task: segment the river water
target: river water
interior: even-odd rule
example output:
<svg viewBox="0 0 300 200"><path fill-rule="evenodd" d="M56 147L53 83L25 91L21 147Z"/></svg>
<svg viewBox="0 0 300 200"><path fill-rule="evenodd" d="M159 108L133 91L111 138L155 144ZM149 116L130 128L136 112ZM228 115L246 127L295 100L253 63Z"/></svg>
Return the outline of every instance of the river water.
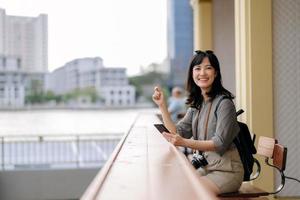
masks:
<svg viewBox="0 0 300 200"><path fill-rule="evenodd" d="M0 111L0 136L13 136L17 135L21 136L30 135L61 135L76 134L80 135L85 134L99 134L104 133L122 134L127 132L139 113L146 112L156 112L156 109L130 109L126 110L122 109L120 110L41 110L19 111Z"/></svg>

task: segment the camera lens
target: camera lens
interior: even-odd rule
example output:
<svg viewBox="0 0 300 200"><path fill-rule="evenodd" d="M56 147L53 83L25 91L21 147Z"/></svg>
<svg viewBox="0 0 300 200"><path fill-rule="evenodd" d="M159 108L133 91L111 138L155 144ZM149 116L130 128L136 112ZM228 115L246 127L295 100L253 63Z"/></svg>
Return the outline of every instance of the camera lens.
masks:
<svg viewBox="0 0 300 200"><path fill-rule="evenodd" d="M193 158L191 162L191 164L195 167L193 168L198 169L201 165L201 163L195 158Z"/></svg>
<svg viewBox="0 0 300 200"><path fill-rule="evenodd" d="M198 154L194 153L196 154L193 154L193 158L191 162L191 164L196 168L194 169L198 169L200 167L206 166L208 163L206 159L203 155L202 153Z"/></svg>

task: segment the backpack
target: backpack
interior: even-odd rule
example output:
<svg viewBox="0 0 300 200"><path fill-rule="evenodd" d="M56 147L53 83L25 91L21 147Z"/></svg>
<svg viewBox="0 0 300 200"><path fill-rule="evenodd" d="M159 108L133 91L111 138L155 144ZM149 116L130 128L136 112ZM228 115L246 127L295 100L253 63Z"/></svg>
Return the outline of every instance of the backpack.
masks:
<svg viewBox="0 0 300 200"><path fill-rule="evenodd" d="M244 173L244 181L249 181L250 179L250 175L251 175L253 171L254 160L253 154L256 154L256 149L254 145L254 142L255 136L252 140L247 124L238 121L238 124L240 128L238 135L234 138L233 142L237 148L242 162L243 163ZM228 97L224 96L218 102L214 113L217 120L217 110L222 100L226 99L230 99ZM238 115L244 112L243 110L239 110L236 115Z"/></svg>

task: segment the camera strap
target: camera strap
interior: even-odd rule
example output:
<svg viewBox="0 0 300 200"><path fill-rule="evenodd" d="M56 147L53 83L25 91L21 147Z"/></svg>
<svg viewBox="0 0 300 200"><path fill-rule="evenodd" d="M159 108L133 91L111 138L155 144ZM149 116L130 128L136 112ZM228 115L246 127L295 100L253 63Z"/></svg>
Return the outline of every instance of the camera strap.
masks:
<svg viewBox="0 0 300 200"><path fill-rule="evenodd" d="M209 118L212 106L212 102L210 102L209 105L208 111L206 117L204 133L204 140L207 140L207 131ZM197 113L196 128L195 140L198 140L198 128L199 118L201 110L200 108ZM193 148L193 153L199 153L199 151L194 149Z"/></svg>

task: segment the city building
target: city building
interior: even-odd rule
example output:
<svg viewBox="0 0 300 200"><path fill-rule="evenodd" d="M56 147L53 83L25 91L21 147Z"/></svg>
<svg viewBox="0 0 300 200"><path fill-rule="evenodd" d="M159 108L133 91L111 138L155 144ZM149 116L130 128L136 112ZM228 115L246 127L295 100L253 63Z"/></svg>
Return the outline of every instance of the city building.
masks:
<svg viewBox="0 0 300 200"><path fill-rule="evenodd" d="M24 105L25 91L25 84L26 74L25 72L21 70L20 60L19 58L5 57L0 57L0 108L5 107L12 107L16 108L25 106Z"/></svg>
<svg viewBox="0 0 300 200"><path fill-rule="evenodd" d="M44 89L44 77L48 70L48 61L47 30L47 15L41 14L37 17L11 16L6 14L5 10L0 8L0 107L5 108L19 108L25 106L25 96L31 91L32 81L36 80L41 83L41 88Z"/></svg>
<svg viewBox="0 0 300 200"><path fill-rule="evenodd" d="M41 14L37 17L14 16L6 15L5 10L0 8L0 55L11 57L18 57L21 61L20 68L26 72L41 73L41 72L46 73L48 69L48 44L47 15Z"/></svg>
<svg viewBox="0 0 300 200"><path fill-rule="evenodd" d="M94 58L86 58L76 59L53 71L49 76L47 82L47 89L51 90L57 94L65 94L72 91L76 89L93 88L97 91L98 96L102 99L102 103L106 106L130 106L134 105L135 101L135 88L129 84L125 68L110 68L104 67L102 58L96 57Z"/></svg>
<svg viewBox="0 0 300 200"><path fill-rule="evenodd" d="M189 0L168 0L167 11L167 57L170 73L168 84L170 88L174 86L179 86L183 87L185 83L186 77L186 73L190 60L190 59L193 54L193 18L192 9Z"/></svg>
<svg viewBox="0 0 300 200"><path fill-rule="evenodd" d="M25 106L26 95L31 93L32 89L32 83L38 80L39 84L40 90L44 90L45 73L30 73L25 70L21 69L21 60L20 58L0 56L0 108L21 108Z"/></svg>

